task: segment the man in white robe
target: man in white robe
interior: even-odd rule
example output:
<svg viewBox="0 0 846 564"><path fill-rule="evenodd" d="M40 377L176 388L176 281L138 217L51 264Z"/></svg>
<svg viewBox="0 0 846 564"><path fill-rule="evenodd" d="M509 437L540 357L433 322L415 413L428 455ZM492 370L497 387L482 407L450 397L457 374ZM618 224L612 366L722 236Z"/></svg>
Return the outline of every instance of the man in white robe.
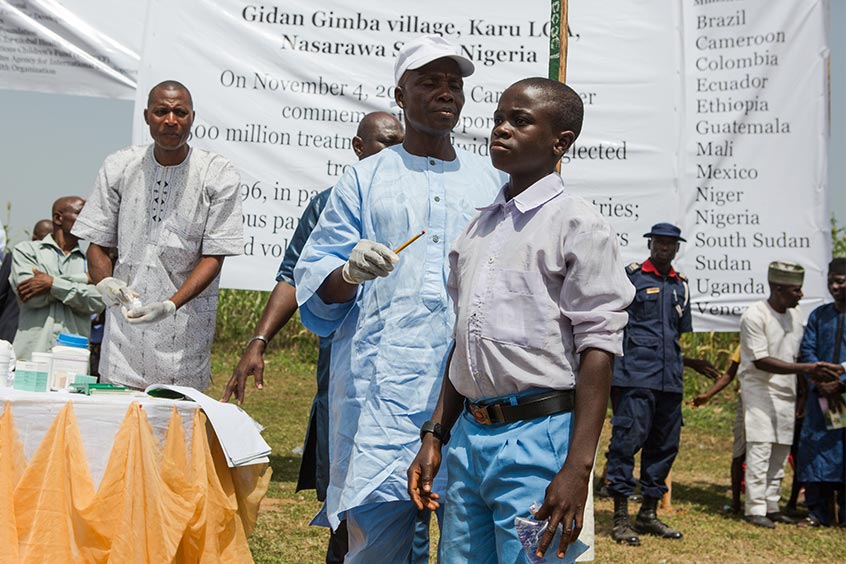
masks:
<svg viewBox="0 0 846 564"><path fill-rule="evenodd" d="M741 360L739 372L746 438L746 485L745 520L754 525L774 529L774 522L795 524L796 520L781 512L778 505L784 468L793 438L796 397L796 374L802 372L814 374L824 377L835 377L838 367L827 362L796 363L803 332L801 314L796 308L803 295L801 290L805 270L798 264L776 261L769 264L768 275L770 294L768 299L754 304L742 315L740 332Z"/></svg>
<svg viewBox="0 0 846 564"><path fill-rule="evenodd" d="M238 255L243 251L243 232L240 200L238 196L239 177L234 166L222 157L187 145L195 113L190 92L180 82L165 81L151 89L144 115L154 141L153 145L128 147L107 157L99 173L93 192L73 229L74 234L91 242L87 255L91 278L114 304L120 289L125 285L138 295L139 302L128 308L108 308L100 370L103 380L140 389L154 383L179 384L205 390L210 382L210 348L214 332L220 270L225 256ZM115 262L109 257L110 249L117 249Z"/></svg>

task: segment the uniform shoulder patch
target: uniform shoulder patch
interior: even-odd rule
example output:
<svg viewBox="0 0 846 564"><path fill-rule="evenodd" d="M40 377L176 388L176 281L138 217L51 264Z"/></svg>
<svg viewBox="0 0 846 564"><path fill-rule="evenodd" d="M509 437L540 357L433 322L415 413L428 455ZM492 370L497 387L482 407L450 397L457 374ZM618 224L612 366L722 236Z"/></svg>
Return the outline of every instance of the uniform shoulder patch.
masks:
<svg viewBox="0 0 846 564"><path fill-rule="evenodd" d="M676 273L679 278L684 281L687 281L687 279L686 275L681 272L676 271L678 272Z"/></svg>
<svg viewBox="0 0 846 564"><path fill-rule="evenodd" d="M636 271L640 269L640 263L634 262L633 262L626 267L626 271L630 273L636 272Z"/></svg>

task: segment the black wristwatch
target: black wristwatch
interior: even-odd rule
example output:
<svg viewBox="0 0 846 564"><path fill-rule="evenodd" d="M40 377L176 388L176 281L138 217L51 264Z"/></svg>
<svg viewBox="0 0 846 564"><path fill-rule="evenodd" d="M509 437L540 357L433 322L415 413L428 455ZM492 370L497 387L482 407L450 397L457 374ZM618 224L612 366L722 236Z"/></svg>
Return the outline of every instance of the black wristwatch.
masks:
<svg viewBox="0 0 846 564"><path fill-rule="evenodd" d="M430 433L443 444L447 444L450 438L450 431L446 429L443 425L434 422L428 419L420 428L420 437L422 442L425 434Z"/></svg>

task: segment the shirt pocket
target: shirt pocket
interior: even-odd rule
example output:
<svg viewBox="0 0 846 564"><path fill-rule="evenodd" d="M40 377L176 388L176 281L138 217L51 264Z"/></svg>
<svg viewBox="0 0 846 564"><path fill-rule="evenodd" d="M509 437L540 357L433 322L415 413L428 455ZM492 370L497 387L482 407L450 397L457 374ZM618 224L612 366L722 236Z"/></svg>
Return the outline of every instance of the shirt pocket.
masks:
<svg viewBox="0 0 846 564"><path fill-rule="evenodd" d="M653 320L658 321L660 292L649 293L647 289L640 290L636 293L635 298L631 307L631 313L635 320Z"/></svg>
<svg viewBox="0 0 846 564"><path fill-rule="evenodd" d="M162 229L159 241L159 252L161 261L166 270L173 273L190 272L201 257L203 229L201 225L181 223L178 217L175 221L166 223Z"/></svg>
<svg viewBox="0 0 846 564"><path fill-rule="evenodd" d="M635 374L647 372L653 370L657 359L660 359L661 355L660 351L661 341L658 337L641 335L629 335L627 338L628 342L625 351L625 358L630 372Z"/></svg>
<svg viewBox="0 0 846 564"><path fill-rule="evenodd" d="M483 307L483 322L481 326L481 336L492 341L529 348L542 349L545 345L548 329L547 303L550 299L542 275L538 272L500 270L495 274L496 278L492 285L491 295L487 296L488 307Z"/></svg>

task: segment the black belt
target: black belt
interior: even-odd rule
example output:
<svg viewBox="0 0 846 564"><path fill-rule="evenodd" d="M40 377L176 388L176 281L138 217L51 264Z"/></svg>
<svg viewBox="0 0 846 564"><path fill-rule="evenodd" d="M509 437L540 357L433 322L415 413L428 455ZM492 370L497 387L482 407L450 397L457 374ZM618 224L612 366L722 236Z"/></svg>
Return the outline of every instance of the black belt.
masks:
<svg viewBox="0 0 846 564"><path fill-rule="evenodd" d="M483 404L477 403L465 402L466 409L471 413L477 423L485 425L496 423L509 423L522 420L527 420L573 410L575 399L574 389L565 391L550 391L517 398L517 405L511 405L510 401Z"/></svg>

